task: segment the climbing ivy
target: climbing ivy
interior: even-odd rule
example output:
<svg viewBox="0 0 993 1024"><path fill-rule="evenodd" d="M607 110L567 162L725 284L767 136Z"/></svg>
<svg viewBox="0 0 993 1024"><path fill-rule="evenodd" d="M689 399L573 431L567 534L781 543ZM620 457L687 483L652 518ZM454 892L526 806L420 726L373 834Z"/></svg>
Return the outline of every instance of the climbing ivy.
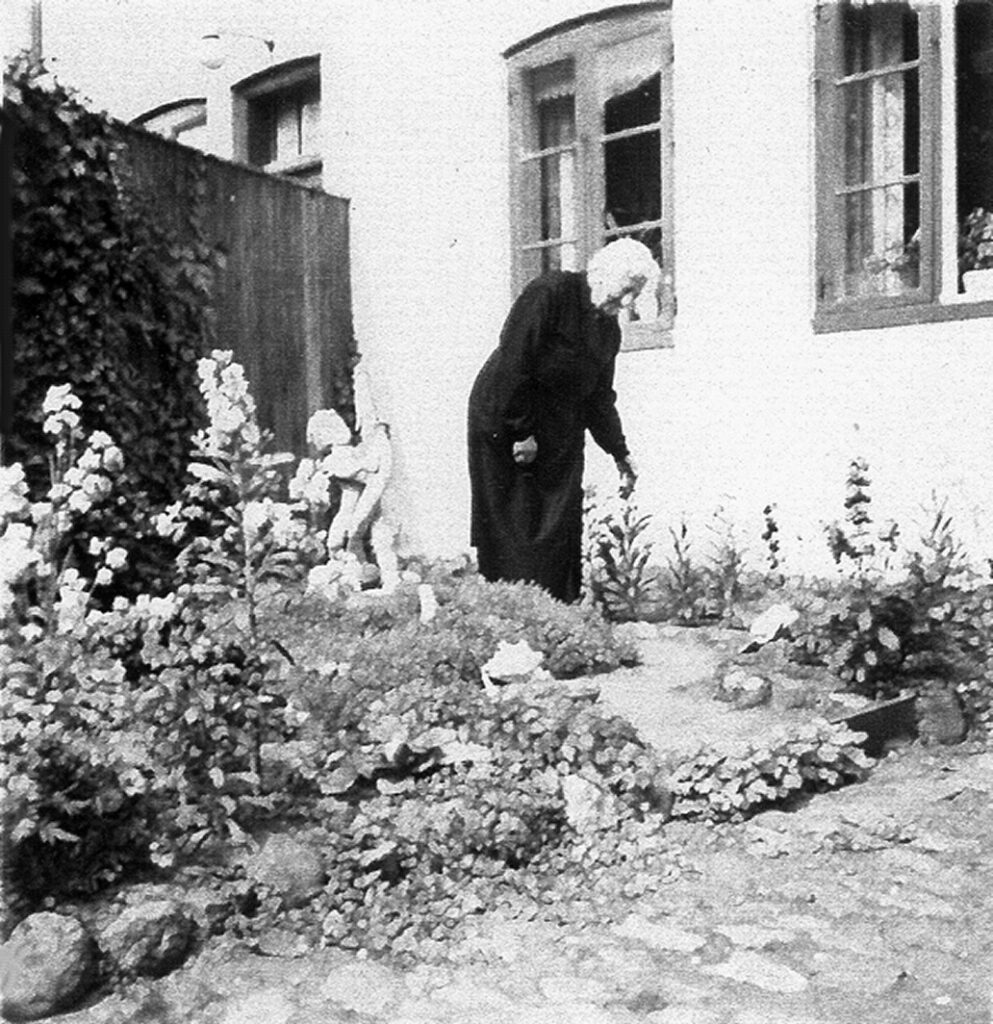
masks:
<svg viewBox="0 0 993 1024"><path fill-rule="evenodd" d="M120 126L104 114L89 110L72 90L52 80L41 65L22 55L9 64L5 86L6 108L15 139L12 179L11 223L15 266L12 305L14 336L12 396L15 423L5 443L5 460L22 462L35 489L47 479L42 432L44 396L49 386L69 383L82 402L83 429L107 431L126 452L128 506L116 511L121 531L142 518L142 510L162 505L178 491L188 456L190 438L202 421L202 404L197 385L196 360L212 347L210 304L216 258L200 229L205 190L201 169L193 169L183 188L190 208L182 238L160 224L133 181Z"/></svg>

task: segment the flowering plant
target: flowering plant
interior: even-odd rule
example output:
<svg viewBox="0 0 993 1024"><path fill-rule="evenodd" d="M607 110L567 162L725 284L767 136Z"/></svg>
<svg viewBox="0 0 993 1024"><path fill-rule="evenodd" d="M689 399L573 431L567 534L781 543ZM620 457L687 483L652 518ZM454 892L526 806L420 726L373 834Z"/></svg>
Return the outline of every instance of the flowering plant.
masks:
<svg viewBox="0 0 993 1024"><path fill-rule="evenodd" d="M68 538L81 517L109 495L124 462L120 451L105 432L95 431L84 441L80 433L79 400L68 385L51 386L44 401L44 431L55 443L49 462L51 484L46 499L30 503L24 470L21 464L0 468L0 618L29 641L58 628L68 630L83 617L93 588L109 585L128 560L127 550L93 538L87 552L93 561L91 577L83 576Z"/></svg>
<svg viewBox="0 0 993 1024"><path fill-rule="evenodd" d="M241 366L233 361L231 352L216 350L197 364L201 388L210 422L195 437L189 471L191 478L181 498L159 517L155 526L162 535L183 545L178 560L181 577L191 595L245 634L253 651L260 646L259 606L271 592L271 585L298 578L304 565L318 552L319 542L307 525L303 503L280 500L285 487L281 470L294 456L266 451L272 439L258 427L255 405Z"/></svg>

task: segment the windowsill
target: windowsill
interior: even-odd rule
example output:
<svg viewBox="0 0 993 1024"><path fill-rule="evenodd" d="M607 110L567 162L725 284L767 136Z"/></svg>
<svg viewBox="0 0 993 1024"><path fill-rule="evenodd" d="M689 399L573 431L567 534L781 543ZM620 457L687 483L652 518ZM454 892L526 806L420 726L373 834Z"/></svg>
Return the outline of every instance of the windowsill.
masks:
<svg viewBox="0 0 993 1024"><path fill-rule="evenodd" d="M264 165L262 169L268 173L286 175L296 175L321 169L322 161L320 155L307 154L284 160L276 160Z"/></svg>
<svg viewBox="0 0 993 1024"><path fill-rule="evenodd" d="M993 301L969 301L964 297L945 304L932 303L881 308L849 308L832 311L818 311L813 318L814 333L820 334L911 325L921 323L931 323L989 317L993 317Z"/></svg>
<svg viewBox="0 0 993 1024"><path fill-rule="evenodd" d="M621 323L621 332L622 336L620 348L621 352L674 347L672 328L671 322L662 319L653 321L627 321Z"/></svg>

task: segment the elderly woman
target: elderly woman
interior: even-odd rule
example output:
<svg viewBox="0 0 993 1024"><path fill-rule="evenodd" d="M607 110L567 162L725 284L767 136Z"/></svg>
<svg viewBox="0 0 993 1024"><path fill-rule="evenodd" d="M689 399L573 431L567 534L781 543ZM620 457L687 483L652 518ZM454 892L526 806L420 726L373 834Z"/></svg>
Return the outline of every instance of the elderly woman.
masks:
<svg viewBox="0 0 993 1024"><path fill-rule="evenodd" d="M513 304L497 345L477 376L469 401L468 444L472 499L471 543L476 549L480 572L488 579L533 581L564 602L576 601L581 591L582 491L585 431L616 461L623 492L631 492L636 478L617 409L613 383L615 358L621 341L617 313L631 305L649 282L657 286L659 270L646 246L631 239L618 239L592 256L586 273L553 270L531 281Z"/></svg>

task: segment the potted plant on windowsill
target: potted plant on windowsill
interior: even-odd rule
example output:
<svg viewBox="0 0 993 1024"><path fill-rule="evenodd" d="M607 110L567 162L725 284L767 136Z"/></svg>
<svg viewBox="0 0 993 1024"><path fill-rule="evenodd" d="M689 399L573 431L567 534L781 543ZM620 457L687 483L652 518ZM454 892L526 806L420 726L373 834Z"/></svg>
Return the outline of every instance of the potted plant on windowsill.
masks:
<svg viewBox="0 0 993 1024"><path fill-rule="evenodd" d="M962 222L959 240L959 271L966 296L977 299L993 300L993 212L977 206Z"/></svg>

